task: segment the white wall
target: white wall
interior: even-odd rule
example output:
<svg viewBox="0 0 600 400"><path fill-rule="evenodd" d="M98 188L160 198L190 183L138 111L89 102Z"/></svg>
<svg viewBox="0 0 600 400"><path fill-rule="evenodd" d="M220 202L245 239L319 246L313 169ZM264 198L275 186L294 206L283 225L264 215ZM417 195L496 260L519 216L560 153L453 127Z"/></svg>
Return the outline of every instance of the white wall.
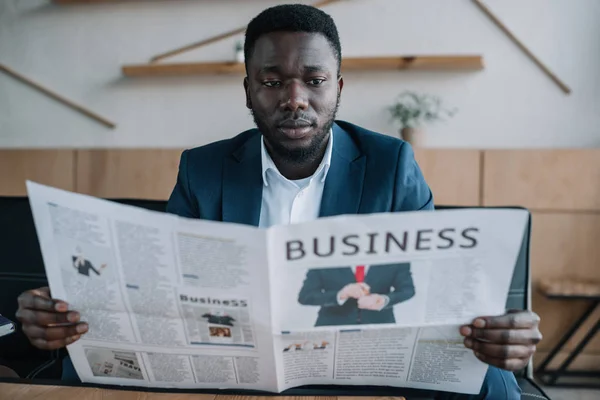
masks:
<svg viewBox="0 0 600 400"><path fill-rule="evenodd" d="M449 105L459 107L459 114L450 121L429 127L426 146L490 148L501 147L587 147L600 145L600 0L486 0L488 4L514 32L574 90L570 97L561 92L470 0L353 0L326 7L338 24L345 56L416 54L484 54L487 67L483 72L446 73L432 72L347 73L339 117L394 136L396 130L384 110L404 88L440 95ZM285 1L249 0L183 0L127 2L77 6L55 6L44 0L0 0L0 61L118 123L117 130L106 129L0 73L0 147L190 147L231 136L253 125L245 106L240 76L218 76L127 79L120 75L121 64L146 62L152 55L243 25L264 7ZM172 60L222 60L232 58L233 38Z"/></svg>

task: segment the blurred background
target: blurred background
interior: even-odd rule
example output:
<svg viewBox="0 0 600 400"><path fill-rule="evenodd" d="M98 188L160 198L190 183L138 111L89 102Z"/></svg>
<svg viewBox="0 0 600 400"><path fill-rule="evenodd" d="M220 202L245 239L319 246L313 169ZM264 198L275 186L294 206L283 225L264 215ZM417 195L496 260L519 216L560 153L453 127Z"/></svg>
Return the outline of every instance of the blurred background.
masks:
<svg viewBox="0 0 600 400"><path fill-rule="evenodd" d="M600 3L596 0L527 0L486 0L486 4L531 51L574 91L566 96L471 0L343 0L322 8L333 16L340 32L344 57L368 57L430 55L437 56L474 55L483 57L484 70L381 71L365 69L345 73L345 85L339 117L387 134L396 135L398 128L386 110L404 90L440 97L447 107L459 111L443 124L429 124L423 145L434 147L487 148L591 147L600 145L600 73ZM0 73L0 147L189 147L229 137L253 125L244 104L241 73L221 75L210 73L181 77L125 77L121 69L123 65L148 63L151 57L245 25L262 9L285 1L265 0L196 0L142 1L62 0L63 6L46 0L1 0L0 5L0 62L118 124L112 131L59 105ZM244 39L242 34L166 59L160 63L186 62L235 61L237 42Z"/></svg>

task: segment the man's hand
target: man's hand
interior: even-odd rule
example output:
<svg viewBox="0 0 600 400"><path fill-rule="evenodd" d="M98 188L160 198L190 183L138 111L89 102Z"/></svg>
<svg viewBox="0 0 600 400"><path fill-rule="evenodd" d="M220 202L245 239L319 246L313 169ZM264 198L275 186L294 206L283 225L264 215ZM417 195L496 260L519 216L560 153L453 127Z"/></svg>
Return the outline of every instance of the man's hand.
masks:
<svg viewBox="0 0 600 400"><path fill-rule="evenodd" d="M16 315L17 319L21 322L23 331L33 345L41 349L48 350L61 348L74 342L80 338L81 334L87 332L88 328L87 324L79 321L80 317L79 313L75 311L68 311L68 304L62 300L51 299L48 287L26 291L19 296L18 301L19 306Z"/></svg>
<svg viewBox="0 0 600 400"><path fill-rule="evenodd" d="M386 298L378 294L372 294L368 295L362 297L358 299L358 308L361 309L380 311L386 304Z"/></svg>
<svg viewBox="0 0 600 400"><path fill-rule="evenodd" d="M349 298L353 298L358 299L364 296L369 294L370 287L364 283L353 283L345 286L338 294L338 298L343 301L347 300Z"/></svg>
<svg viewBox="0 0 600 400"><path fill-rule="evenodd" d="M465 338L464 343L466 347L472 349L477 357L483 362L506 370L513 371L519 370L525 367L536 350L536 345L543 338L538 328L540 319L538 315L529 311L513 310L504 315L493 317L488 316L476 318L471 325L461 326L460 332Z"/></svg>

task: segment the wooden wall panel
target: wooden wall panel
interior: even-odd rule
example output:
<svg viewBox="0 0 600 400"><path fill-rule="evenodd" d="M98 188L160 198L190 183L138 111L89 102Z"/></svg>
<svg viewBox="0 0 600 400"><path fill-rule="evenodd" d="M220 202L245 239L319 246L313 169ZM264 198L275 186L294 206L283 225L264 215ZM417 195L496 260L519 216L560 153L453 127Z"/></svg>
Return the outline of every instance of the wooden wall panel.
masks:
<svg viewBox="0 0 600 400"><path fill-rule="evenodd" d="M532 285L533 289L532 300L532 309L541 316L541 330L544 338L539 346L540 350L548 350L554 346L575 320L581 316L590 303L583 301L548 300L537 291L536 284L542 278L560 278L567 277L572 279L593 280L600 281L600 247L597 242L600 237L600 213L552 213L534 212L532 223L531 254ZM600 352L600 337L596 337L585 349L585 353ZM574 340L579 341L582 335L580 333ZM573 348L572 343L568 348Z"/></svg>
<svg viewBox="0 0 600 400"><path fill-rule="evenodd" d="M26 191L25 180L31 180L43 184L56 187L67 190L74 190L74 150L63 150L48 149L44 150L0 150L0 195L5 196L26 196Z"/></svg>
<svg viewBox="0 0 600 400"><path fill-rule="evenodd" d="M600 149L580 149L576 150L493 150L484 152L484 205L521 205L531 209L546 210L600 210Z"/></svg>
<svg viewBox="0 0 600 400"><path fill-rule="evenodd" d="M569 367L569 370L591 370L600 371L600 353L590 354L582 353L577 357L575 358ZM534 368L536 368L545 360L549 353L549 351L541 351L539 350L534 354L533 361ZM557 368L570 354L570 352L561 352L556 355L553 362L547 367L551 368Z"/></svg>
<svg viewBox="0 0 600 400"><path fill-rule="evenodd" d="M426 179L432 190L436 205L454 205L467 206L480 204L481 154L480 150L446 149L423 149L415 148L415 157Z"/></svg>
<svg viewBox="0 0 600 400"><path fill-rule="evenodd" d="M105 150L82 150L77 152L77 192L105 198L130 198L156 200L167 200L176 182L177 173L182 150L160 149L109 149Z"/></svg>

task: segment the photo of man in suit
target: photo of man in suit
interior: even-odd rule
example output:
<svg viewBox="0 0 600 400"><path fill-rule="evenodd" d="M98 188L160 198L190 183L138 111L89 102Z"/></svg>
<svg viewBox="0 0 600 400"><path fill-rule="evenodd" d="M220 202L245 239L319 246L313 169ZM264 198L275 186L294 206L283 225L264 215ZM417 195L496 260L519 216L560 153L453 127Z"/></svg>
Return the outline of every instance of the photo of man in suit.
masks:
<svg viewBox="0 0 600 400"><path fill-rule="evenodd" d="M206 319L209 324L225 325L233 327L234 326L233 322L236 320L234 318L221 311L211 312L203 314L202 317Z"/></svg>
<svg viewBox="0 0 600 400"><path fill-rule="evenodd" d="M409 263L394 263L381 265L311 269L307 273L298 297L298 302L303 305L312 306L320 306L315 326L395 323L393 309L394 305L412 298L416 294Z"/></svg>
<svg viewBox="0 0 600 400"><path fill-rule="evenodd" d="M99 270L95 268L91 261L85 258L82 253L79 247L76 250L76 255L72 255L73 268L77 269L78 273L84 276L90 276L90 271L93 271L96 275L100 276L101 272L106 266L106 264L102 264Z"/></svg>

